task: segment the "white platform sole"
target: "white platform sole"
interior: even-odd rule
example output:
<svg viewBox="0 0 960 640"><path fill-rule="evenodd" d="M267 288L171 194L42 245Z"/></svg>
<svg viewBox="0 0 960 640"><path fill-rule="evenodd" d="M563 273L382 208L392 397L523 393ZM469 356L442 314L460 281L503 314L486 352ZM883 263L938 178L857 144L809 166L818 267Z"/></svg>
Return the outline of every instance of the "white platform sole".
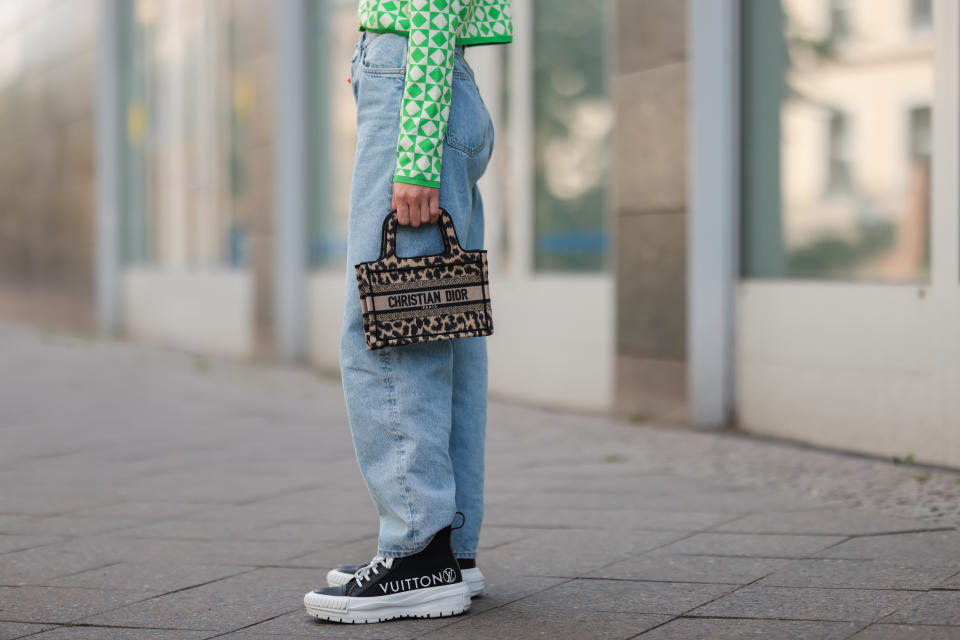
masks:
<svg viewBox="0 0 960 640"><path fill-rule="evenodd" d="M307 612L315 618L342 623L368 623L385 621L400 618L429 618L453 616L465 612L470 606L470 596L469 587L463 582L451 585L444 585L414 590L402 593L364 598L326 595L310 592L305 595L304 602Z"/></svg>
<svg viewBox="0 0 960 640"><path fill-rule="evenodd" d="M461 573L470 590L470 597L477 597L482 595L485 587L485 582L484 577L479 568L463 569ZM343 585L350 581L355 575L335 570L328 571L327 578L328 585L332 587Z"/></svg>

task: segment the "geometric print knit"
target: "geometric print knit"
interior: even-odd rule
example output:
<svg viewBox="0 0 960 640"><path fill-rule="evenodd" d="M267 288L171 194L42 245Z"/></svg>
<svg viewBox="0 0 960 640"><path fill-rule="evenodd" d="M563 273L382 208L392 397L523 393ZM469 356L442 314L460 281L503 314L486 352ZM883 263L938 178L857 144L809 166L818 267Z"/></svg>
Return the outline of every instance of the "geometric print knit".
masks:
<svg viewBox="0 0 960 640"><path fill-rule="evenodd" d="M510 0L360 0L358 15L361 30L397 33L408 37L403 96L401 101L400 126L397 144L397 163L393 180L436 188L440 186L443 148L450 108L455 46L511 42L513 33Z"/></svg>

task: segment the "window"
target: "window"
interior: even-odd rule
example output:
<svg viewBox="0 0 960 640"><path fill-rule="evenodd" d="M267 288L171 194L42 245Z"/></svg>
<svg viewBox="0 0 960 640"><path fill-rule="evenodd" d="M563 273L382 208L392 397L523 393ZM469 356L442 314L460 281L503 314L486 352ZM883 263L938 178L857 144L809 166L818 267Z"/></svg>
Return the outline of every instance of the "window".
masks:
<svg viewBox="0 0 960 640"><path fill-rule="evenodd" d="M309 265L317 269L342 269L346 256L350 188L356 144L356 107L351 86L347 79L350 74L350 59L360 33L357 29L357 2L350 0L328 0L309 4L312 29L310 40L312 65L307 78L311 102L309 132L313 139L309 147L311 173L308 216L309 244Z"/></svg>
<svg viewBox="0 0 960 640"><path fill-rule="evenodd" d="M535 269L542 270L598 271L606 268L609 154L612 113L609 92L608 56L604 44L608 42L607 23L608 2L604 0L537 0L534 4L534 113L535 193Z"/></svg>
<svg viewBox="0 0 960 640"><path fill-rule="evenodd" d="M910 25L913 30L928 30L932 28L933 17L932 0L910 0Z"/></svg>
<svg viewBox="0 0 960 640"><path fill-rule="evenodd" d="M839 40L848 37L851 33L851 0L830 0L829 7L829 31L831 38Z"/></svg>
<svg viewBox="0 0 960 640"><path fill-rule="evenodd" d="M850 153L850 119L848 115L838 110L831 110L827 120L828 124L827 156L826 165L828 167L825 194L830 195L849 193L852 189Z"/></svg>
<svg viewBox="0 0 960 640"><path fill-rule="evenodd" d="M929 105L911 108L909 115L909 124L910 138L909 149L911 159L929 163L931 155L931 133L932 111Z"/></svg>
<svg viewBox="0 0 960 640"><path fill-rule="evenodd" d="M174 268L245 267L268 264L269 236L273 181L269 168L272 160L272 70L268 62L273 54L272 12L254 0L236 0L227 4L213 0L138 0L135 4L135 23L132 27L133 51L126 70L130 87L127 110L128 143L132 146L130 173L133 206L125 213L124 253L128 262Z"/></svg>
<svg viewBox="0 0 960 640"><path fill-rule="evenodd" d="M931 113L929 105L934 91L932 34L919 34L907 41L896 34L896 25L903 24L905 0L869 0L870 24L893 26L892 30L849 30L849 2L831 2L831 16L835 31L847 33L842 54L823 43L823 0L744 0L742 74L742 271L747 278L822 278L912 283L928 278L930 218Z"/></svg>
<svg viewBox="0 0 960 640"><path fill-rule="evenodd" d="M931 206L932 112L930 105L913 107L909 112L909 130L908 171L906 177L906 189L904 226L909 228L912 232L911 250L917 254L915 258L926 266L930 264L930 239L928 230L930 225Z"/></svg>

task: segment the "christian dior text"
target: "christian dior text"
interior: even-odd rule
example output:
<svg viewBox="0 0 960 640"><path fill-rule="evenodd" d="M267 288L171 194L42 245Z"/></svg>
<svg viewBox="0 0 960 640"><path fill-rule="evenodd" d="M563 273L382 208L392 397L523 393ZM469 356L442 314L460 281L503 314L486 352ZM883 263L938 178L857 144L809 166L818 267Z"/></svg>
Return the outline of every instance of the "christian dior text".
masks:
<svg viewBox="0 0 960 640"><path fill-rule="evenodd" d="M439 304L442 302L440 291L429 291L425 292L392 295L388 297L388 306L391 308L404 307L415 307ZM469 297L466 289L463 288L459 289L451 289L445 291L445 302L453 302L465 300Z"/></svg>

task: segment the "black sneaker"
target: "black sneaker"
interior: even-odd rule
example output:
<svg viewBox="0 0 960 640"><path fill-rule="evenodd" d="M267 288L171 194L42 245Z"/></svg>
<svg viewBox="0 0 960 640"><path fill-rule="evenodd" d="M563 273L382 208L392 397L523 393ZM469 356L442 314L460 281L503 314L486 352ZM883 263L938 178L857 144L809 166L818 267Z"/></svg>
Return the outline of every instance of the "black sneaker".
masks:
<svg viewBox="0 0 960 640"><path fill-rule="evenodd" d="M450 544L451 527L447 526L438 532L422 552L402 558L386 558L376 555L369 564L359 569L346 584L308 592L303 599L308 613L319 619L348 623L370 623L400 618L453 616L466 611L470 605L470 589L464 581Z"/></svg>
<svg viewBox="0 0 960 640"><path fill-rule="evenodd" d="M485 580L481 570L477 568L475 559L457 559L464 580L470 589L471 598L482 596L485 586ZM352 565L334 568L327 573L327 580L329 587L340 586L350 581L363 566L359 565Z"/></svg>

